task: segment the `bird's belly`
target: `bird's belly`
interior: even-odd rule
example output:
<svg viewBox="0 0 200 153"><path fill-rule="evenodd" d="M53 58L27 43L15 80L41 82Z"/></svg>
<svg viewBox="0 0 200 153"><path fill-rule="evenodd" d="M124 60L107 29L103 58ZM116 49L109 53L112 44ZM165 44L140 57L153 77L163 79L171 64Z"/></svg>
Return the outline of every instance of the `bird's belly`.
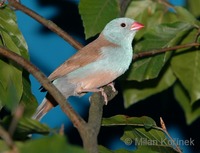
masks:
<svg viewBox="0 0 200 153"><path fill-rule="evenodd" d="M117 77L116 74L108 71L103 71L99 72L93 73L89 75L86 77L76 77L70 80L70 82L77 85L77 90L82 90L80 89L87 90L96 89L100 87L108 84L113 81Z"/></svg>
<svg viewBox="0 0 200 153"><path fill-rule="evenodd" d="M125 72L128 68L131 62L132 57L131 54L126 55L126 53L116 52L114 53L119 53L118 56L114 56L104 55L103 56L100 60L96 61L78 69L66 75L68 82L69 82L76 85L77 86L77 90L80 89L88 90L93 89L95 89L106 85L114 80Z"/></svg>

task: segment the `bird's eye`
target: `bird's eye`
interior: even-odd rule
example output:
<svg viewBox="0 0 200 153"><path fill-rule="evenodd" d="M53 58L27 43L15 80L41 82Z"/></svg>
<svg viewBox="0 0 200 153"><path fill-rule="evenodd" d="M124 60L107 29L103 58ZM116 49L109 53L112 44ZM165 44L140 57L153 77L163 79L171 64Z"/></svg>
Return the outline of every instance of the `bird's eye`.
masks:
<svg viewBox="0 0 200 153"><path fill-rule="evenodd" d="M126 27L126 24L125 23L121 23L121 27Z"/></svg>

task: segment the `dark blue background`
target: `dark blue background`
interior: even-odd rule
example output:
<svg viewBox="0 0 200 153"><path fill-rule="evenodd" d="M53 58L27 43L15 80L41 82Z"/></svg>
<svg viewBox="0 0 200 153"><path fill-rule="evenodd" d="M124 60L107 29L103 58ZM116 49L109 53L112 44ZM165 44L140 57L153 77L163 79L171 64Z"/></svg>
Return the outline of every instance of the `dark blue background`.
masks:
<svg viewBox="0 0 200 153"><path fill-rule="evenodd" d="M33 63L44 72L47 76L63 62L76 52L76 50L58 36L44 27L40 24L21 12L17 11L18 20L19 26L27 42L32 63ZM159 118L160 116L164 117L169 132L173 138L177 138L185 140L191 138L195 139L195 145L200 144L196 134L191 132L197 130L197 122L191 126L187 126L183 117L184 114L178 104L172 99L167 98L164 100L161 98L155 100L154 96L148 99L149 102L141 102L126 110L123 107L122 98L120 94L104 108L104 117L107 117L118 114L126 114L132 116L140 116L145 115L150 116L159 123ZM77 5L80 0L41 0L33 1L21 0L22 3L44 17L53 21L79 41L84 44L86 44L83 31L82 22L78 13ZM67 135L72 143L81 143L79 138L77 132L68 119L62 112L58 106L45 116L41 121L52 127L59 128L64 122ZM128 147L122 142L118 140L122 134L122 128L102 128L100 133L99 140L100 143L107 146L112 149L116 149L122 147ZM69 100L72 106L86 119L89 105L88 96L81 98L70 98ZM31 75L32 91L40 103L46 94L39 91L40 84ZM172 0L170 1L176 5L185 5L184 0ZM185 153L192 152L191 146L181 146ZM171 94L171 91L167 91L160 94L161 97ZM121 90L116 82L117 89ZM155 110L155 108L160 108L159 110ZM157 102L162 101L162 104ZM166 104L171 107L166 107Z"/></svg>

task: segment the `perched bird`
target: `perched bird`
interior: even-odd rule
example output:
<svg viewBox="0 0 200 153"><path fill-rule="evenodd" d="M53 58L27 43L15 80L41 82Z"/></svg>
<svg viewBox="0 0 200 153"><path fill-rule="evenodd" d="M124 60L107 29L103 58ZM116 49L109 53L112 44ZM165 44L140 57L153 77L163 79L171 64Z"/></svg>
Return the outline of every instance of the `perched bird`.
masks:
<svg viewBox="0 0 200 153"><path fill-rule="evenodd" d="M66 99L70 96L77 96L89 92L101 92L105 100L105 104L107 104L107 97L103 90L101 87L109 84L114 88L112 81L124 73L128 68L133 58L132 41L137 31L144 27L142 24L137 22L132 19L128 18L116 18L109 22L102 31L97 39L87 45L66 61L60 66L48 77L59 90L66 98ZM35 114L33 116L34 119L40 120L56 103L52 96L48 92L46 96L38 107Z"/></svg>

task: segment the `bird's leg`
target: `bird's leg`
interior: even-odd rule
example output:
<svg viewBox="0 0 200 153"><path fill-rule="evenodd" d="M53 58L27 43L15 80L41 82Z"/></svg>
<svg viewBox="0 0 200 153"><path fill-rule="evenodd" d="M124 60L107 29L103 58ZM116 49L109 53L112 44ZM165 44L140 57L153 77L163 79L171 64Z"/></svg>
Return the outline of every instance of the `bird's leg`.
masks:
<svg viewBox="0 0 200 153"><path fill-rule="evenodd" d="M114 82L112 82L107 85L111 87L113 92L116 92L116 90L114 86Z"/></svg>
<svg viewBox="0 0 200 153"><path fill-rule="evenodd" d="M107 105L108 101L106 93L105 93L103 88L101 88L99 89L101 93L104 98L105 105Z"/></svg>
<svg viewBox="0 0 200 153"><path fill-rule="evenodd" d="M79 94L89 92L101 92L101 93L104 98L105 105L107 105L108 101L106 93L105 93L103 88L98 88L100 89L82 89L78 90L77 94L78 93Z"/></svg>

